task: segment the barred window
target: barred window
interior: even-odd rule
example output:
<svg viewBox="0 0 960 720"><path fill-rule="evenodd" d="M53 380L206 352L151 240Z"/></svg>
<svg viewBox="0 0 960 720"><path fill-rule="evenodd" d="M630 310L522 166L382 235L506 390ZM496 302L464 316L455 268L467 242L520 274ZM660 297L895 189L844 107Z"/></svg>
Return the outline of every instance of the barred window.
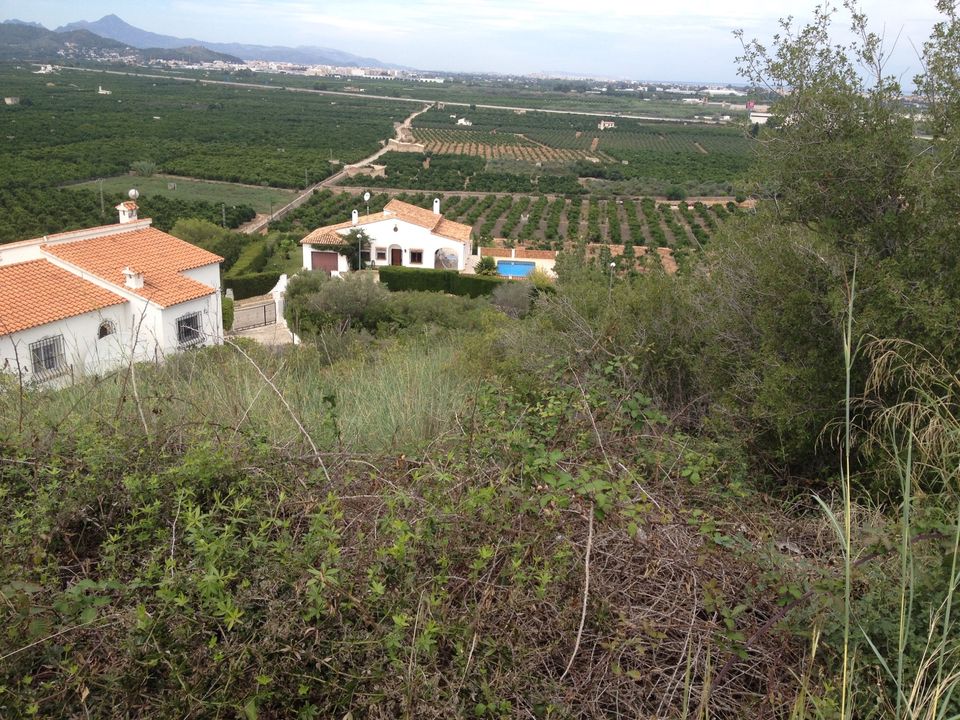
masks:
<svg viewBox="0 0 960 720"><path fill-rule="evenodd" d="M202 342L203 337L201 330L201 315L198 311L177 318L176 323L178 344L185 346L193 345Z"/></svg>
<svg viewBox="0 0 960 720"><path fill-rule="evenodd" d="M423 251L418 249L419 250L410 250L410 264L423 264Z"/></svg>
<svg viewBox="0 0 960 720"><path fill-rule="evenodd" d="M62 334L46 338L29 345L30 356L35 379L39 381L44 381L62 375L68 371L64 350L64 343Z"/></svg>

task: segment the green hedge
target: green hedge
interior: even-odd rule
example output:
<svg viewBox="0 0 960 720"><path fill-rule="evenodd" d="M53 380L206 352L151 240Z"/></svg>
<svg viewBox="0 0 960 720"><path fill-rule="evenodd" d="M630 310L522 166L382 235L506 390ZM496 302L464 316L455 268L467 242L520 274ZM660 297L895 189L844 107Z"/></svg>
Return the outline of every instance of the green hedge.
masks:
<svg viewBox="0 0 960 720"><path fill-rule="evenodd" d="M265 294L271 290L278 283L280 276L280 272L261 272L257 273L249 273L232 277L228 275L225 279L225 286L233 290L234 298L238 300Z"/></svg>
<svg viewBox="0 0 960 720"><path fill-rule="evenodd" d="M221 299L222 311L222 327L224 332L231 330L233 325L235 311L234 302L231 298L225 296Z"/></svg>
<svg viewBox="0 0 960 720"><path fill-rule="evenodd" d="M442 292L457 295L474 297L491 294L499 284L510 281L504 278L486 276L466 275L450 270L411 268L396 266L379 267L380 280L390 291L425 291Z"/></svg>
<svg viewBox="0 0 960 720"><path fill-rule="evenodd" d="M450 292L456 295L461 295L475 297L492 294L495 288L506 282L512 282L508 279L494 276L466 275L456 274L451 283Z"/></svg>

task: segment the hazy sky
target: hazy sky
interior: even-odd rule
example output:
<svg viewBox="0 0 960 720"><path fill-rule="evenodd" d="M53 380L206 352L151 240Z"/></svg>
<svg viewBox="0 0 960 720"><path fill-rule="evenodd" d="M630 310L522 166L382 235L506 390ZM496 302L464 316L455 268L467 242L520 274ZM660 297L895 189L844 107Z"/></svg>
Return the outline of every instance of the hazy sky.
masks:
<svg viewBox="0 0 960 720"><path fill-rule="evenodd" d="M95 20L110 12L144 30L211 41L331 47L389 62L429 69L515 73L562 72L640 79L723 81L737 80L734 59L741 47L730 32L741 27L747 36L768 40L777 29L776 19L790 15L808 19L815 3L801 0L679 0L650 2L643 0L408 0L401 2L382 0L154 0L150 1L70 0L0 0L0 19L14 18L40 22L51 29L76 20ZM907 83L919 69L914 46L919 49L937 18L934 0L868 0L861 5L877 31L898 42L889 67Z"/></svg>

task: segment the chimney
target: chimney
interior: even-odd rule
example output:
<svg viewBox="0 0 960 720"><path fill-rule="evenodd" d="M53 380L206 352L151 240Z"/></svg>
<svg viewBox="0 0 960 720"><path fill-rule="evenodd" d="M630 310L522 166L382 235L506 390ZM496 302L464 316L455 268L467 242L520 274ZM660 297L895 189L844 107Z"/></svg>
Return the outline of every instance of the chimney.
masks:
<svg viewBox="0 0 960 720"><path fill-rule="evenodd" d="M433 213L439 215L440 213L440 202L439 198L435 198L433 201Z"/></svg>
<svg viewBox="0 0 960 720"><path fill-rule="evenodd" d="M356 226L358 223L359 217L358 210L354 209L352 212L352 225Z"/></svg>
<svg viewBox="0 0 960 720"><path fill-rule="evenodd" d="M125 280L125 287L132 289L142 289L144 285L144 274L128 266L122 270Z"/></svg>
<svg viewBox="0 0 960 720"><path fill-rule="evenodd" d="M119 212L119 223L124 224L137 221L138 217L137 216L138 206L133 200L122 202L114 208Z"/></svg>

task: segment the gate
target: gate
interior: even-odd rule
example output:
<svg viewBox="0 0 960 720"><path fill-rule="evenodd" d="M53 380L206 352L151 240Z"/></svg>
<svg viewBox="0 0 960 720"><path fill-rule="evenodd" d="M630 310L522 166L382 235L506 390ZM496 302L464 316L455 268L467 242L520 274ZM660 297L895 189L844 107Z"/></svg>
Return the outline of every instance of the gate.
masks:
<svg viewBox="0 0 960 720"><path fill-rule="evenodd" d="M234 322L232 330L237 331L268 325L276 322L276 306L275 301L271 300L265 302L254 304L235 307Z"/></svg>

